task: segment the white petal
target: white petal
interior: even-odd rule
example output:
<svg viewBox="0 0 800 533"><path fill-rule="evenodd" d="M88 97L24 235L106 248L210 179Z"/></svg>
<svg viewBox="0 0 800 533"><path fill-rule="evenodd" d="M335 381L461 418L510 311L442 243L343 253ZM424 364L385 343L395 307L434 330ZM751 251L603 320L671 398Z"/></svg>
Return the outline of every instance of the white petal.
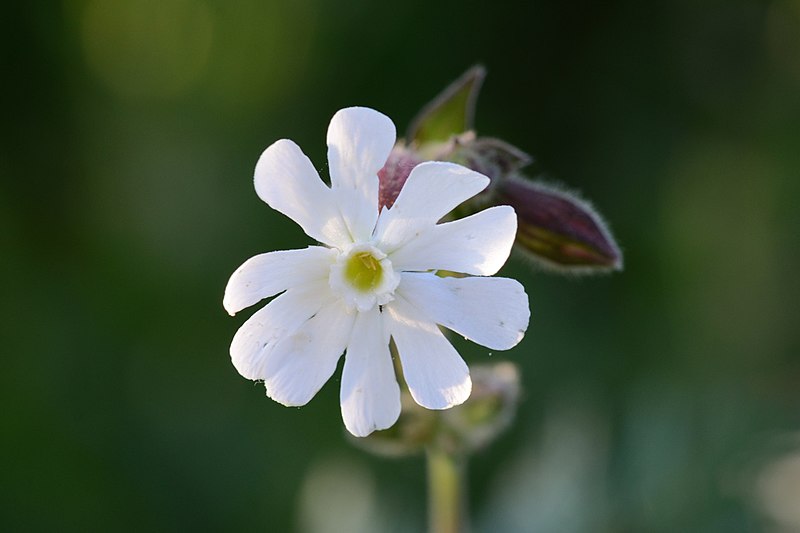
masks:
<svg viewBox="0 0 800 533"><path fill-rule="evenodd" d="M475 275L491 275L497 272L507 260L516 235L517 221L513 208L506 206L496 206L459 220L434 226L408 242L403 246L389 255L395 270L406 271L446 270Z"/></svg>
<svg viewBox="0 0 800 533"><path fill-rule="evenodd" d="M528 298L521 284L512 279L479 277L456 278L452 277L442 278L430 273L403 273L401 282L397 290L409 303L438 324L448 328L481 345L498 350L510 349L522 339L530 318Z"/></svg>
<svg viewBox="0 0 800 533"><path fill-rule="evenodd" d="M411 172L392 208L381 214L376 231L378 246L388 253L405 243L417 233L432 226L461 203L482 191L489 183L489 178L460 165L443 162L426 162L416 166Z"/></svg>
<svg viewBox="0 0 800 533"><path fill-rule="evenodd" d="M319 312L292 333L280 339L265 359L264 378L268 397L286 406L298 406L306 404L332 375L351 335L355 314L348 314L339 299L321 308Z"/></svg>
<svg viewBox="0 0 800 533"><path fill-rule="evenodd" d="M358 314L345 358L341 388L341 409L345 426L355 436L364 437L376 430L385 429L392 426L398 419L401 409L400 390L396 379L391 355L389 349L389 336L384 327L383 314L376 308L368 312Z"/></svg>
<svg viewBox="0 0 800 533"><path fill-rule="evenodd" d="M322 284L314 284L301 288L293 288L282 294L251 316L239 329L233 339L230 349L231 358L234 366L242 376L253 380L264 379L264 363L277 341L293 332L315 314L326 303L330 301L333 297Z"/></svg>
<svg viewBox="0 0 800 533"><path fill-rule="evenodd" d="M300 225L307 235L323 243L335 246L350 242L349 233L339 212L339 207L334 194L321 180L313 165L294 142L284 139L274 143L263 152L256 166L254 180L256 191L260 198L274 209L286 215Z"/></svg>
<svg viewBox="0 0 800 533"><path fill-rule="evenodd" d="M327 134L328 156L332 187L336 193L341 207L341 212L355 241L363 241L370 238L378 215L378 172L386 162L396 139L395 126L388 117L372 109L360 107L352 107L338 111L331 120Z"/></svg>
<svg viewBox="0 0 800 533"><path fill-rule="evenodd" d="M257 255L244 262L232 275L226 287L222 305L230 315L289 288L328 278L331 265L335 260L336 252L329 248L315 246L304 249L271 252Z"/></svg>
<svg viewBox="0 0 800 533"><path fill-rule="evenodd" d="M387 314L387 325L397 347L406 383L413 398L419 405L431 409L446 409L462 403L468 398L471 392L471 382L467 365L435 324L425 319L400 297L384 307L384 314Z"/></svg>

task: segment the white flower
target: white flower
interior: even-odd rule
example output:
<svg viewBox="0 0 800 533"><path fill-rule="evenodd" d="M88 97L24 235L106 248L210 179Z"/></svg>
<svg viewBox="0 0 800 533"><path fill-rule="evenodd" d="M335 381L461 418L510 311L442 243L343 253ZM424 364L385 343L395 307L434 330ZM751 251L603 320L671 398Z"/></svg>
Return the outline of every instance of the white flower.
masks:
<svg viewBox="0 0 800 533"><path fill-rule="evenodd" d="M392 207L378 212L379 171L386 161L397 137L391 119L371 109L354 107L338 111L330 122L327 138L331 188L324 184L311 162L291 140L278 140L264 151L256 166L254 179L257 195L271 207L293 219L319 246L266 253L248 259L230 278L222 304L231 315L266 298L280 294L246 321L233 338L230 351L233 364L243 377L264 381L269 398L288 406L305 405L332 375L343 352L347 351L341 381L341 409L345 426L358 437L394 425L401 410L400 392L388 343L394 339L406 383L415 402L428 409L444 409L463 403L471 393L469 369L437 324L494 350L510 349L520 341L529 322L528 298L520 284L512 279L480 277L438 277L434 271L440 269L478 276L494 275L507 259L516 233L516 216L511 206L494 207L457 221L436 224L456 206L485 189L490 179L461 166L442 162L425 162L414 168Z"/></svg>

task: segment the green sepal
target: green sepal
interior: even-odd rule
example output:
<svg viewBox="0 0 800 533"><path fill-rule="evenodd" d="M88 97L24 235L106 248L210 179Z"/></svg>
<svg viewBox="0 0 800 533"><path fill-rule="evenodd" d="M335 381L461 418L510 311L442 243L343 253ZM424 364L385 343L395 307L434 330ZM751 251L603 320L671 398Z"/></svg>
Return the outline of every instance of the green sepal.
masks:
<svg viewBox="0 0 800 533"><path fill-rule="evenodd" d="M471 68L442 92L422 109L411 123L406 137L409 143L420 144L444 142L457 135L473 128L474 113L478 95L486 74L484 67L477 65Z"/></svg>

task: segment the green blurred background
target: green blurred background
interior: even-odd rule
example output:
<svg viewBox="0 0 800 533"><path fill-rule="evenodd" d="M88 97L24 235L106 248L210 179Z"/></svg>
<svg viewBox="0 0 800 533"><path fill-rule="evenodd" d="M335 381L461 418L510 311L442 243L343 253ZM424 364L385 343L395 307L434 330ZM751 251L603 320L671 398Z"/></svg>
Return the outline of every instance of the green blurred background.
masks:
<svg viewBox="0 0 800 533"><path fill-rule="evenodd" d="M220 305L227 278L244 259L263 251L304 246L309 241L294 223L266 207L252 191L252 170L261 150L279 138L292 138L324 169L326 123L338 108L369 105L393 117L401 132L419 108L476 61L489 69L476 116L479 133L503 138L531 153L549 178L580 190L605 214L626 255L625 272L595 279L567 279L531 271L516 258L501 273L521 280L532 298L533 318L525 340L511 352L493 354L467 343L457 345L471 364L507 358L521 367L524 395L515 427L471 461L471 504L474 529L487 532L800 531L800 281L800 1L565 2L552 0L507 3L164 0L17 1L4 6L1 39L3 122L0 152L0 342L0 529L30 531L256 530L321 532L420 531L426 522L423 460L369 457L348 442L338 412L338 373L306 408L287 409L267 399L261 386L241 378L229 362L228 345L243 317L229 318Z"/></svg>

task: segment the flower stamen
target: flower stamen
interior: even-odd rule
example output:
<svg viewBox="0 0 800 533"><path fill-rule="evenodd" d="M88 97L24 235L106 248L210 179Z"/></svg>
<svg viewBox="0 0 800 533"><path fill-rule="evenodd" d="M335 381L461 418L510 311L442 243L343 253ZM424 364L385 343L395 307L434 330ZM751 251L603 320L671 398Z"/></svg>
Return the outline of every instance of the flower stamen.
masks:
<svg viewBox="0 0 800 533"><path fill-rule="evenodd" d="M354 245L347 250L341 252L336 262L332 265L329 279L331 289L336 293L341 295L349 308L364 312L372 308L376 305L382 305L394 299L393 293L400 280L399 274L395 272L389 259L381 250L368 243L360 243Z"/></svg>
<svg viewBox="0 0 800 533"><path fill-rule="evenodd" d="M365 292L374 290L381 282L383 275L383 270L378 259L368 252L359 252L350 257L345 268L345 276L352 286L358 290Z"/></svg>

